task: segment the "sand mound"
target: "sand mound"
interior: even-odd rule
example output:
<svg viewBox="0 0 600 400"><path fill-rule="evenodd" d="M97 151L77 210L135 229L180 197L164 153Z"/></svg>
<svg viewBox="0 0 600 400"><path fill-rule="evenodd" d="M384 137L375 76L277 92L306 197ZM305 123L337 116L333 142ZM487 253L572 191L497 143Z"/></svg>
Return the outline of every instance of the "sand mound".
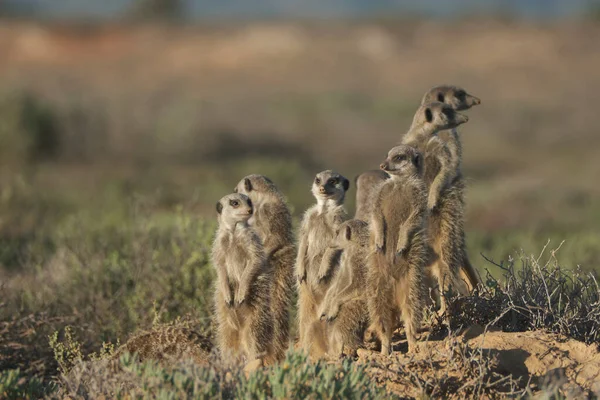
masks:
<svg viewBox="0 0 600 400"><path fill-rule="evenodd" d="M519 332L485 332L480 326L473 326L459 337L442 340L431 340L421 343L420 351L413 355L406 354L406 344L400 340L395 343L395 353L387 358L372 350L359 350L359 362L367 364L369 372L379 383L386 384L389 390L403 397L420 397L424 392L433 397L445 397L462 398L474 396L492 397L501 393L521 393L529 389L533 393L544 388L551 390L560 386L569 397L587 397L591 392L600 393L600 354L596 346L541 331Z"/></svg>

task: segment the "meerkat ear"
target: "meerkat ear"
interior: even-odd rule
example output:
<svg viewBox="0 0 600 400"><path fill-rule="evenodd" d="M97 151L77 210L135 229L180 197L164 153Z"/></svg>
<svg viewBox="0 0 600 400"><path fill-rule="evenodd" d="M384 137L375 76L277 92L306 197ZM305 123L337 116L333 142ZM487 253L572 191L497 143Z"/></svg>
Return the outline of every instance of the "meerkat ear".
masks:
<svg viewBox="0 0 600 400"><path fill-rule="evenodd" d="M350 226L346 226L345 233L346 240L351 240L352 234Z"/></svg>
<svg viewBox="0 0 600 400"><path fill-rule="evenodd" d="M438 101L443 103L445 98L443 93L438 93L437 99Z"/></svg>
<svg viewBox="0 0 600 400"><path fill-rule="evenodd" d="M249 178L245 178L244 183L244 184L246 191L250 192L252 189L252 184Z"/></svg>
<svg viewBox="0 0 600 400"><path fill-rule="evenodd" d="M430 123L433 121L433 116L432 112L430 108L426 108L425 113L425 117L427 122Z"/></svg>
<svg viewBox="0 0 600 400"><path fill-rule="evenodd" d="M218 214L221 214L222 213L223 205L222 206L221 202L217 202L216 205L216 210Z"/></svg>
<svg viewBox="0 0 600 400"><path fill-rule="evenodd" d="M344 178L343 181L343 187L346 192L349 189L350 183L348 179Z"/></svg>

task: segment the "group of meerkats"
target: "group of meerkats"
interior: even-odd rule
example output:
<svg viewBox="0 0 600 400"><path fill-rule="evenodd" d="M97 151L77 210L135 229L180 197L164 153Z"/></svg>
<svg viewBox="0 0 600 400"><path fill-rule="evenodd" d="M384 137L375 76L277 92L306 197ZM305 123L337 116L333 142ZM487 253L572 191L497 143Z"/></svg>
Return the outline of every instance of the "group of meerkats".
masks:
<svg viewBox="0 0 600 400"><path fill-rule="evenodd" d="M354 219L350 219L343 205L350 181L332 169L317 173L311 188L317 202L304 213L296 244L292 230L292 220L285 198L270 179L261 175L250 175L242 179L231 194L224 196L216 205L219 224L212 252L213 264L217 272L214 298L218 348L224 359L245 359L249 366L268 365L282 359L289 346L289 314L294 288L298 290L298 346L313 357L353 355L362 344L367 330L379 337L382 354L390 354L392 333L403 322L409 352L417 350L417 330L421 324L427 299L434 299L441 313L445 312L448 293L466 295L481 282L467 256L463 223L465 182L461 172L462 145L456 128L469 120L458 112L480 104L480 100L459 87L445 85L432 88L423 97L410 128L398 145L392 148L378 170L365 172L356 178L357 196L357 211Z"/></svg>

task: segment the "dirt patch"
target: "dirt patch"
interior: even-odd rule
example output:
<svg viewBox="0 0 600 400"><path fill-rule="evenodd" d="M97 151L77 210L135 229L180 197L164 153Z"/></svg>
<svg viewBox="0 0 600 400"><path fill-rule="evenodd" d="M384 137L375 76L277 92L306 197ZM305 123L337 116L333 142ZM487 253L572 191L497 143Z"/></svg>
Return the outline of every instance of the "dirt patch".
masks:
<svg viewBox="0 0 600 400"><path fill-rule="evenodd" d="M386 386L389 391L403 398L417 398L426 395L445 398L492 397L503 394L514 395L521 393L561 389L567 396L584 397L593 393L600 393L600 354L596 346L541 331L519 332L484 332L483 328L476 326L471 328L458 337L422 342L418 354L406 355L406 343L398 337L393 355L386 357L373 350L360 350L358 362L367 364L369 374L379 383Z"/></svg>

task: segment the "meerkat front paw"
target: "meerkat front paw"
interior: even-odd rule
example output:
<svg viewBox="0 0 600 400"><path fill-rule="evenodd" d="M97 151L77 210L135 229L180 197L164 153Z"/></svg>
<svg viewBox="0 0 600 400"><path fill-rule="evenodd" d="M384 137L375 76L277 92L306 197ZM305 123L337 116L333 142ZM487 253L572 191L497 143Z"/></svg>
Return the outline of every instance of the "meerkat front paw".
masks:
<svg viewBox="0 0 600 400"><path fill-rule="evenodd" d="M235 302L236 306L240 306L245 302L247 295L247 288L245 287L239 287L237 293L235 297Z"/></svg>
<svg viewBox="0 0 600 400"><path fill-rule="evenodd" d="M307 274L306 271L302 271L304 272L298 273L296 277L299 284L305 283L307 278Z"/></svg>
<svg viewBox="0 0 600 400"><path fill-rule="evenodd" d="M428 210L431 211L435 209L437 207L438 203L438 196L436 195L430 195L428 198Z"/></svg>

